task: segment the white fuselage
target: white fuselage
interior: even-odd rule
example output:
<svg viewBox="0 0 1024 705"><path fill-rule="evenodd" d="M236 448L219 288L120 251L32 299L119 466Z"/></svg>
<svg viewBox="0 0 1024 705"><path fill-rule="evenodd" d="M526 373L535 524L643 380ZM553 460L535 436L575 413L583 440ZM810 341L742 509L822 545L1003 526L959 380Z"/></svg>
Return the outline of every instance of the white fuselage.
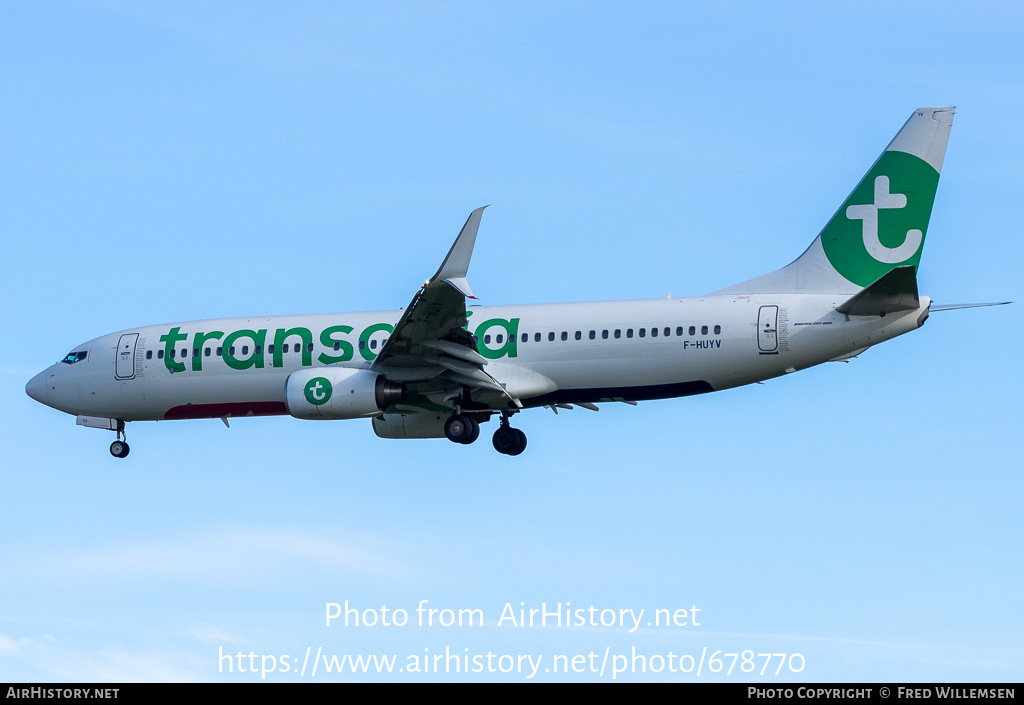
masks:
<svg viewBox="0 0 1024 705"><path fill-rule="evenodd" d="M477 336L478 349L488 360L485 370L527 406L557 403L590 403L675 397L744 385L847 356L918 327L927 316L930 301L922 296L919 309L886 316L844 316L835 310L847 295L776 294L768 295L729 295L606 302L470 307L468 329ZM328 366L369 368L402 311L215 319L136 328L98 338L73 349L87 354L72 363L59 362L33 378L27 389L35 399L70 414L132 421L287 414L285 390L288 376L299 369ZM430 368L407 370L409 381L431 374Z"/></svg>

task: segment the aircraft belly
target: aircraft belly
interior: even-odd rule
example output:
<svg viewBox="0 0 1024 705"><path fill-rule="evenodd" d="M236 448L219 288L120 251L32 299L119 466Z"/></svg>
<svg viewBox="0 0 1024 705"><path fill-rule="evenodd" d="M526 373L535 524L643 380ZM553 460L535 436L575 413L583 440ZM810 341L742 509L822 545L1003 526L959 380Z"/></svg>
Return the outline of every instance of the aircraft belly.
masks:
<svg viewBox="0 0 1024 705"><path fill-rule="evenodd" d="M720 376L721 363L714 361L686 360L668 343L663 351L649 351L641 356L631 356L625 351L613 357L580 354L573 360L546 361L532 366L535 371L554 381L558 390L528 399L530 405L558 402L592 402L622 399L629 400L659 399L707 392L715 389L709 380Z"/></svg>
<svg viewBox="0 0 1024 705"><path fill-rule="evenodd" d="M126 383L135 385L132 393L142 401L125 420L152 420L198 418L211 418L287 414L285 403L285 381L292 370L242 371L232 374L211 374L207 371L172 375L159 375Z"/></svg>

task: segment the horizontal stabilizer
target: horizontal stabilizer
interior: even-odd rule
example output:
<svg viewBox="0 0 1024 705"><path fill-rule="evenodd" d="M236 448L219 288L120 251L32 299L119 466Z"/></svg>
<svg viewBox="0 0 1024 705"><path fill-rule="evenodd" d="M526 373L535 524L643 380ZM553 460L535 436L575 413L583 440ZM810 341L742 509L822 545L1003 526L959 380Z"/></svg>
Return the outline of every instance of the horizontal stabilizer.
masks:
<svg viewBox="0 0 1024 705"><path fill-rule="evenodd" d="M920 304L914 266L909 265L895 268L843 303L835 310L845 315L868 316L879 316L891 313L918 309Z"/></svg>
<svg viewBox="0 0 1024 705"><path fill-rule="evenodd" d="M1008 301L1003 302L977 303L942 305L933 305L929 308L931 312L952 310L980 307L983 307L1005 305L1012 303Z"/></svg>

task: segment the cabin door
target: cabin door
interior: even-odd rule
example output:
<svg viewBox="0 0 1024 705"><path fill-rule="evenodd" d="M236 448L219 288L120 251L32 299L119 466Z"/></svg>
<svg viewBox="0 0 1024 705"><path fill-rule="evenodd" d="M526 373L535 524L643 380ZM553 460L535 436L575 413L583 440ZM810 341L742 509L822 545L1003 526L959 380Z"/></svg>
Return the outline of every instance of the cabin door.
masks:
<svg viewBox="0 0 1024 705"><path fill-rule="evenodd" d="M777 330L778 314L779 306L761 306L759 309L757 326L758 330L758 346L760 354L768 354L777 353L778 349L778 341Z"/></svg>
<svg viewBox="0 0 1024 705"><path fill-rule="evenodd" d="M135 356L136 346L139 335L138 333L123 334L119 339L116 352L115 373L115 378L122 380L133 379L135 376Z"/></svg>

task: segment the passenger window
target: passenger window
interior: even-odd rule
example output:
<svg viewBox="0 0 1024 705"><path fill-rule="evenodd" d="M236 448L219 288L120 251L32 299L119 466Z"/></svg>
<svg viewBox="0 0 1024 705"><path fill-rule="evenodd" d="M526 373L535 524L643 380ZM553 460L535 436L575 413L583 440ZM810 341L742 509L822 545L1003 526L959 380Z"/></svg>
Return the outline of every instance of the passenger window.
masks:
<svg viewBox="0 0 1024 705"><path fill-rule="evenodd" d="M626 337L628 338L632 338L633 336L633 329L629 328L631 329L627 329L626 333Z"/></svg>
<svg viewBox="0 0 1024 705"><path fill-rule="evenodd" d="M219 346L216 350L216 354L218 357L222 356L222 354L223 348Z"/></svg>
<svg viewBox="0 0 1024 705"><path fill-rule="evenodd" d="M592 329L589 333L589 339L593 340L596 339L596 332L593 330Z"/></svg>
<svg viewBox="0 0 1024 705"><path fill-rule="evenodd" d="M229 349L229 354L232 356L236 355L235 354L235 348L234 346L230 346Z"/></svg>
<svg viewBox="0 0 1024 705"><path fill-rule="evenodd" d="M721 333L721 326L719 325L715 325L714 327L714 331L715 335L720 335Z"/></svg>
<svg viewBox="0 0 1024 705"><path fill-rule="evenodd" d="M195 359L196 358L200 356L200 349L196 348L195 348L192 355Z"/></svg>
<svg viewBox="0 0 1024 705"><path fill-rule="evenodd" d="M568 335L566 331L562 331L561 335L561 339L562 341L566 341L568 339Z"/></svg>
<svg viewBox="0 0 1024 705"><path fill-rule="evenodd" d="M484 336L484 341L485 345L488 344L490 344L491 340L491 336L488 334Z"/></svg>
<svg viewBox="0 0 1024 705"><path fill-rule="evenodd" d="M377 347L377 340L373 338L370 342L370 348L374 351Z"/></svg>
<svg viewBox="0 0 1024 705"><path fill-rule="evenodd" d="M521 335L521 342L525 343L529 341L529 336L526 332Z"/></svg>
<svg viewBox="0 0 1024 705"><path fill-rule="evenodd" d="M621 338L621 329L615 329L614 333L614 337L617 339Z"/></svg>
<svg viewBox="0 0 1024 705"><path fill-rule="evenodd" d="M164 357L164 349L163 351L162 349L157 351L157 359L163 359Z"/></svg>
<svg viewBox="0 0 1024 705"><path fill-rule="evenodd" d="M666 337L670 336L671 332L671 330L669 327L665 327L663 333L664 336Z"/></svg>
<svg viewBox="0 0 1024 705"><path fill-rule="evenodd" d="M504 340L504 338L503 334L497 334L496 337L496 344L502 344Z"/></svg>
<svg viewBox="0 0 1024 705"><path fill-rule="evenodd" d="M537 332L536 334L535 332L534 341L536 342L540 342L541 340L541 333Z"/></svg>
<svg viewBox="0 0 1024 705"><path fill-rule="evenodd" d="M605 328L602 332L602 339L608 339L609 335L609 331Z"/></svg>
<svg viewBox="0 0 1024 705"><path fill-rule="evenodd" d="M690 336L694 336L696 333L696 329L694 326L690 326L688 332Z"/></svg>
<svg viewBox="0 0 1024 705"><path fill-rule="evenodd" d="M682 336L684 331L682 326L680 326L676 328L676 336Z"/></svg>
<svg viewBox="0 0 1024 705"><path fill-rule="evenodd" d="M657 328L656 327L651 329L651 336L653 337L657 337L659 332Z"/></svg>
<svg viewBox="0 0 1024 705"><path fill-rule="evenodd" d="M208 347L204 349L204 353L206 357L210 357L212 353L212 349Z"/></svg>
<svg viewBox="0 0 1024 705"><path fill-rule="evenodd" d="M549 332L548 336L548 340L550 341L554 341L555 339L555 333L553 332Z"/></svg>
<svg viewBox="0 0 1024 705"><path fill-rule="evenodd" d="M582 338L581 331L576 331L575 334L575 339L577 340L581 340Z"/></svg>
<svg viewBox="0 0 1024 705"><path fill-rule="evenodd" d="M242 347L242 355L248 355L249 351L249 349L247 345L246 345Z"/></svg>
<svg viewBox="0 0 1024 705"><path fill-rule="evenodd" d="M146 355L146 359L152 359L153 353L153 351L151 350L147 350Z"/></svg>
<svg viewBox="0 0 1024 705"><path fill-rule="evenodd" d="M641 328L640 330L639 328L639 337L643 339L646 335L646 330L645 328Z"/></svg>
<svg viewBox="0 0 1024 705"><path fill-rule="evenodd" d="M701 327L701 334L703 335L707 335L708 333L708 327L709 326L705 325Z"/></svg>

